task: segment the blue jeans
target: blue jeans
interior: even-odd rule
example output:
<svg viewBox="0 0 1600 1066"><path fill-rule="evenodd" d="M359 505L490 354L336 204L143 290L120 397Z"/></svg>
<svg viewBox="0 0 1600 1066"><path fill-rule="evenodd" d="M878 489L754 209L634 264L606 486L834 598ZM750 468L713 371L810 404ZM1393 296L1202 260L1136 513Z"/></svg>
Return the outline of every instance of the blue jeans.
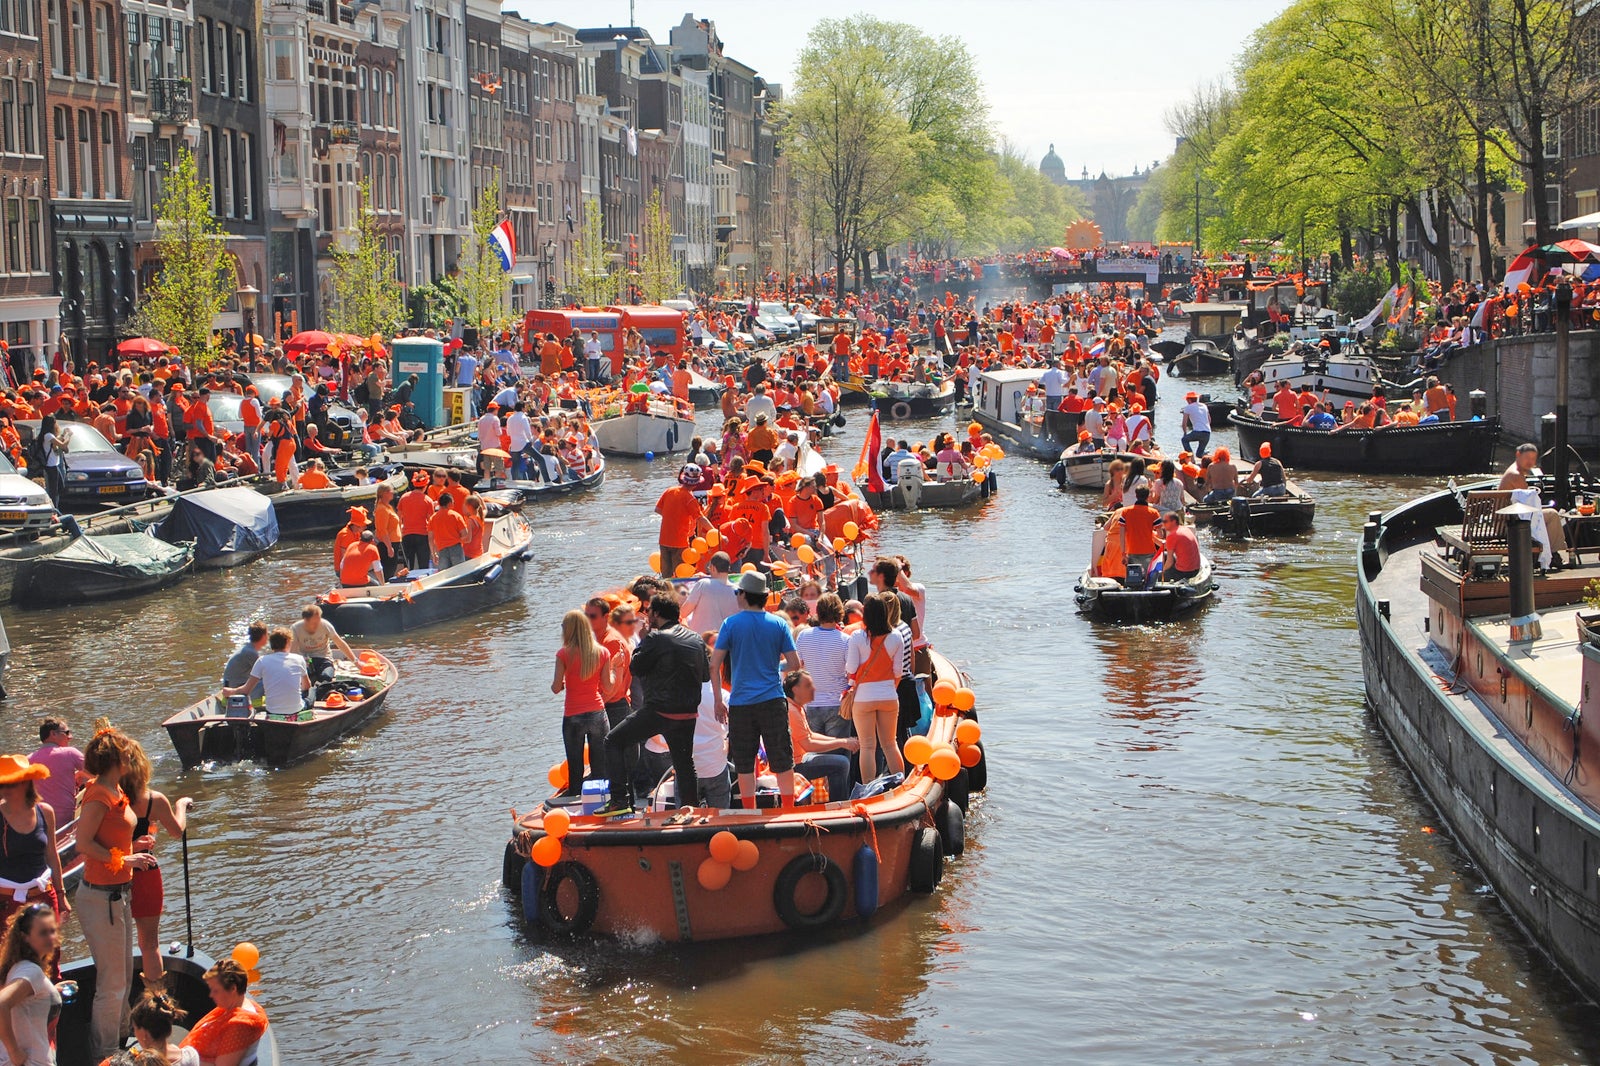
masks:
<svg viewBox="0 0 1600 1066"><path fill-rule="evenodd" d="M595 711L580 714L563 716L562 735L568 770L568 793L582 792L584 752L584 745L587 740L591 778L598 779L606 778L605 738L609 727L605 711Z"/></svg>
<svg viewBox="0 0 1600 1066"><path fill-rule="evenodd" d="M1285 483L1279 483L1274 485L1262 486L1258 491L1253 494L1257 497L1282 497L1290 494Z"/></svg>
<svg viewBox="0 0 1600 1066"><path fill-rule="evenodd" d="M528 452L525 448L512 453L511 461L510 476L512 480L528 480Z"/></svg>
<svg viewBox="0 0 1600 1066"><path fill-rule="evenodd" d="M461 563L465 561L464 549L462 545L458 544L439 549L436 560L436 568L442 570Z"/></svg>
<svg viewBox="0 0 1600 1066"><path fill-rule="evenodd" d="M847 798L849 794L852 760L848 755L837 752L820 752L811 754L796 763L795 770L808 779L823 777L827 780L830 800Z"/></svg>
<svg viewBox="0 0 1600 1066"><path fill-rule="evenodd" d="M810 727L814 732L837 738L847 738L854 735L851 723L839 716L839 704L825 705L808 705L804 711Z"/></svg>
<svg viewBox="0 0 1600 1066"><path fill-rule="evenodd" d="M1202 505L1211 506L1230 501L1236 494L1236 490L1231 488L1220 488L1209 493L1202 499Z"/></svg>
<svg viewBox="0 0 1600 1066"><path fill-rule="evenodd" d="M1208 447L1211 434L1210 431L1192 430L1180 437L1180 443L1185 450L1189 450L1191 441L1197 442L1193 450L1196 456L1204 456Z"/></svg>

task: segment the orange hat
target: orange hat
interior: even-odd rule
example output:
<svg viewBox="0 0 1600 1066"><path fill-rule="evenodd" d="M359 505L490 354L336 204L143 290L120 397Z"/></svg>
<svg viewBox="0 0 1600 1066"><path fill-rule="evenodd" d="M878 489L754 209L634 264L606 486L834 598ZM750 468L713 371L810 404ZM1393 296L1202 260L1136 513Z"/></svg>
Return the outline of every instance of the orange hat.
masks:
<svg viewBox="0 0 1600 1066"><path fill-rule="evenodd" d="M1271 457L1272 451L1270 443L1263 443L1259 449L1259 454L1261 458Z"/></svg>
<svg viewBox="0 0 1600 1066"><path fill-rule="evenodd" d="M1087 441L1092 439L1090 432L1086 430L1080 430L1077 438L1080 442Z"/></svg>
<svg viewBox="0 0 1600 1066"><path fill-rule="evenodd" d="M24 756L14 754L0 755L0 787L27 781L42 780L51 776L48 766L30 763Z"/></svg>
<svg viewBox="0 0 1600 1066"><path fill-rule="evenodd" d="M784 472L777 477L777 484L782 485L791 484L800 480L797 472L791 470Z"/></svg>
<svg viewBox="0 0 1600 1066"><path fill-rule="evenodd" d="M741 494L746 494L760 487L762 483L758 478L752 477L746 477L741 479L735 490Z"/></svg>
<svg viewBox="0 0 1600 1066"><path fill-rule="evenodd" d="M1198 399L1198 395L1195 391L1186 392L1185 398L1186 402L1196 402Z"/></svg>
<svg viewBox="0 0 1600 1066"><path fill-rule="evenodd" d="M708 496L726 496L727 492L727 487L720 483L712 485L707 491Z"/></svg>
<svg viewBox="0 0 1600 1066"><path fill-rule="evenodd" d="M349 515L351 524L360 526L368 524L369 518L366 508L359 506L349 507Z"/></svg>

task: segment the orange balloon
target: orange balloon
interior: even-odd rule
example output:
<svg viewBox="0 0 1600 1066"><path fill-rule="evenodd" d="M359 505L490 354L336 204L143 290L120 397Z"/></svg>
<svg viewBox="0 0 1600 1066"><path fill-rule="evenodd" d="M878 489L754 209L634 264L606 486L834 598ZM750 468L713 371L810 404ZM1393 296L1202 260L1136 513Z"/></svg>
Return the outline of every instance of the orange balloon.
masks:
<svg viewBox="0 0 1600 1066"><path fill-rule="evenodd" d="M809 565L815 562L817 557L815 551L810 545L803 544L797 548L797 554L801 563Z"/></svg>
<svg viewBox="0 0 1600 1066"><path fill-rule="evenodd" d="M557 840L563 839L569 833L571 822L571 815L564 809L556 808L545 812L543 819L543 828L548 836Z"/></svg>
<svg viewBox="0 0 1600 1066"><path fill-rule="evenodd" d="M856 540L860 535L860 529L858 524L852 520L844 524L842 531L845 539L851 541Z"/></svg>
<svg viewBox="0 0 1600 1066"><path fill-rule="evenodd" d="M841 553L845 551L847 547L847 543L843 537L835 537L832 543L835 553Z"/></svg>
<svg viewBox="0 0 1600 1066"><path fill-rule="evenodd" d="M695 566L688 562L680 562L675 571L675 576L679 578L685 578L693 576L695 572Z"/></svg>
<svg viewBox="0 0 1600 1066"><path fill-rule="evenodd" d="M728 863L712 858L708 858L701 863L697 872L697 879L701 887L709 891L718 891L726 887L730 880L734 868Z"/></svg>
<svg viewBox="0 0 1600 1066"><path fill-rule="evenodd" d="M259 969L255 968L247 968L247 979L248 983L253 985L259 983L261 979L261 973Z"/></svg>
<svg viewBox="0 0 1600 1066"><path fill-rule="evenodd" d="M960 722L957 726L955 733L957 742L964 745L972 745L978 743L981 738L981 728L976 721L968 719Z"/></svg>
<svg viewBox="0 0 1600 1066"><path fill-rule="evenodd" d="M987 475L981 470L977 470L972 476L973 481L978 484L981 484L985 482Z"/></svg>
<svg viewBox="0 0 1600 1066"><path fill-rule="evenodd" d="M560 858L562 847L561 841L554 836L546 836L535 841L530 850L532 860L541 867L549 867L554 865Z"/></svg>
<svg viewBox="0 0 1600 1066"><path fill-rule="evenodd" d="M798 548L807 541L804 534L797 532L791 536L790 542L792 547Z"/></svg>
<svg viewBox="0 0 1600 1066"><path fill-rule="evenodd" d="M942 747L933 752L927 763L929 771L935 778L941 781L947 781L955 777L961 769L959 756L952 748Z"/></svg>
<svg viewBox="0 0 1600 1066"><path fill-rule="evenodd" d="M652 571L659 573L661 568L661 553L657 551L651 553L648 559L649 566Z"/></svg>
<svg viewBox="0 0 1600 1066"><path fill-rule="evenodd" d="M962 766L970 768L982 760L983 752L973 744L960 748L959 759Z"/></svg>
<svg viewBox="0 0 1600 1066"><path fill-rule="evenodd" d="M701 552L693 547L685 548L682 554L682 558L685 563L692 564L696 564L700 562L701 556Z"/></svg>
<svg viewBox="0 0 1600 1066"><path fill-rule="evenodd" d="M936 705L941 706L950 706L957 690L957 686L948 681L940 681L933 686L931 695Z"/></svg>
<svg viewBox="0 0 1600 1066"><path fill-rule="evenodd" d="M547 779L552 788L563 791L568 785L569 777L566 761L562 761L552 766L547 775Z"/></svg>
<svg viewBox="0 0 1600 1066"><path fill-rule="evenodd" d="M958 711L971 711L975 705L975 694L970 688L962 687L957 689L952 702Z"/></svg>
<svg viewBox="0 0 1600 1066"><path fill-rule="evenodd" d="M260 953L257 947L251 942L242 942L235 946L231 953L232 960L246 970L254 968L260 960Z"/></svg>
<svg viewBox="0 0 1600 1066"><path fill-rule="evenodd" d="M698 552L703 554L711 543L706 537L695 537L691 544L691 548Z"/></svg>
<svg viewBox="0 0 1600 1066"><path fill-rule="evenodd" d="M903 753L908 764L915 766L920 766L926 764L933 751L932 743L924 736L910 736L904 746Z"/></svg>
<svg viewBox="0 0 1600 1066"><path fill-rule="evenodd" d="M709 843L710 856L716 861L730 865L738 854L739 839L731 832L724 830L714 834Z"/></svg>
<svg viewBox="0 0 1600 1066"><path fill-rule="evenodd" d="M720 543L720 533L714 528L707 531L704 538L705 544L711 548L716 548Z"/></svg>
<svg viewBox="0 0 1600 1066"><path fill-rule="evenodd" d="M746 562L741 569L741 573L747 573L756 571L759 568L753 563Z"/></svg>
<svg viewBox="0 0 1600 1066"><path fill-rule="evenodd" d="M760 856L759 848L754 841L742 840L738 844L737 852L731 864L734 869L742 872L751 870L758 864Z"/></svg>

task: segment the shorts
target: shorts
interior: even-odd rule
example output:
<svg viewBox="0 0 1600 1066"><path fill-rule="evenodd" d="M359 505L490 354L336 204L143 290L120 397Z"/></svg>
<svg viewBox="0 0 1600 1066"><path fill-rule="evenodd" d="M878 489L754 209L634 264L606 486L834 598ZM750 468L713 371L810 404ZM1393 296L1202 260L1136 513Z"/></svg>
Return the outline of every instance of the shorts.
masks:
<svg viewBox="0 0 1600 1066"><path fill-rule="evenodd" d="M155 868L134 870L131 885L131 915L134 919L158 917L162 914L164 907L164 890L161 869Z"/></svg>
<svg viewBox="0 0 1600 1066"><path fill-rule="evenodd" d="M779 698L753 704L732 705L728 706L728 737L729 757L737 774L748 774L754 771L758 747L764 742L768 763L775 774L792 771L794 763L786 700Z"/></svg>

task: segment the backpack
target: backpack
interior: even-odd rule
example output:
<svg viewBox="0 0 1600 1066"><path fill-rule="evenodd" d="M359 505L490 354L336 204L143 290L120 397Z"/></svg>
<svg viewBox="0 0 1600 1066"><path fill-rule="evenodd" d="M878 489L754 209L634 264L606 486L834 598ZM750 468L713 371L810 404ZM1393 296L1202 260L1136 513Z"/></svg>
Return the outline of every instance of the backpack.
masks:
<svg viewBox="0 0 1600 1066"><path fill-rule="evenodd" d="M44 447L43 434L35 433L30 439L25 452L27 462L30 470L37 469L42 472L47 458Z"/></svg>

